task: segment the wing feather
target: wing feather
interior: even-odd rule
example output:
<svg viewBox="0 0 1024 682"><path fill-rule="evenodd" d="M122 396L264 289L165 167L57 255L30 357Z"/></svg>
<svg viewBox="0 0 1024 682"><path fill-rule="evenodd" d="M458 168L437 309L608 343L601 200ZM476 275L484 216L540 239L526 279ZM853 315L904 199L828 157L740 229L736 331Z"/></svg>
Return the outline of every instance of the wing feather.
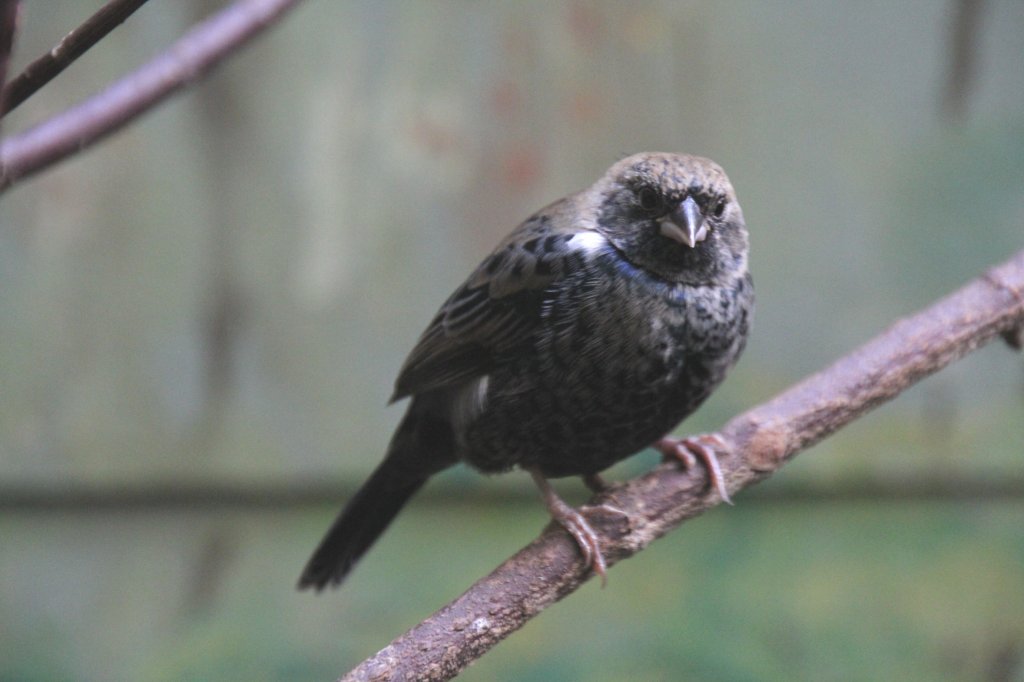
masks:
<svg viewBox="0 0 1024 682"><path fill-rule="evenodd" d="M445 303L409 355L398 377L392 401L417 393L455 385L491 372L502 356L528 340L540 322L545 301L550 295L551 289L569 268L577 264L579 251L594 251L594 232L586 231L587 239L572 243L579 231L554 229L550 216L559 212L557 204L543 210L527 221L486 258L467 280Z"/></svg>

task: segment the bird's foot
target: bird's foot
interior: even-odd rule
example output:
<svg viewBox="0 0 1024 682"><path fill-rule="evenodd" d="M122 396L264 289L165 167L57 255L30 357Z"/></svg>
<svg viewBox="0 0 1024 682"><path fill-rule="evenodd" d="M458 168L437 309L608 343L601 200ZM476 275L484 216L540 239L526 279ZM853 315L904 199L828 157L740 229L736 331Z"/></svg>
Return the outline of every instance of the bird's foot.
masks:
<svg viewBox="0 0 1024 682"><path fill-rule="evenodd" d="M567 530L572 535L582 554L584 565L591 568L601 579L603 588L607 583L607 565L600 548L599 536L581 512L575 509L559 497L555 490L542 474L536 471L530 471L541 492L551 517ZM625 516L625 512L607 504L583 507L586 511L596 511Z"/></svg>
<svg viewBox="0 0 1024 682"><path fill-rule="evenodd" d="M708 473L709 483L717 492L721 499L728 504L733 504L725 485L725 480L716 456L716 452L728 452L729 448L728 444L717 434L702 434L697 436L679 439L667 437L656 442L653 447L661 452L665 460L671 460L679 463L688 470L696 466L698 457L704 465Z"/></svg>
<svg viewBox="0 0 1024 682"><path fill-rule="evenodd" d="M583 514L567 505L558 514L552 513L552 517L573 536L583 556L584 565L589 566L601 579L603 587L607 582L607 565L600 548L598 536Z"/></svg>

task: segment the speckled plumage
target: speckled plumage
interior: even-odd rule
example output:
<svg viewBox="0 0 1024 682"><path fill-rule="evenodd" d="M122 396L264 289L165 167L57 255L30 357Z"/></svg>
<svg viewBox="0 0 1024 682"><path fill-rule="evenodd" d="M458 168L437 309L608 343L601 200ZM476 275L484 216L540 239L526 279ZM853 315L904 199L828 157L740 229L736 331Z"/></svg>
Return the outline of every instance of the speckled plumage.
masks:
<svg viewBox="0 0 1024 682"><path fill-rule="evenodd" d="M591 187L543 208L511 233L446 302L421 337L399 374L393 400L412 396L410 406L391 443L387 457L335 523L306 568L299 586L320 588L340 581L428 476L462 460L485 472L500 472L519 466L540 477L589 476L657 441L697 408L720 382L743 350L753 308L753 288L747 266L747 232L731 184L720 167L705 158L648 152L622 159ZM560 517L588 553L581 536ZM554 493L538 478L547 496Z"/></svg>

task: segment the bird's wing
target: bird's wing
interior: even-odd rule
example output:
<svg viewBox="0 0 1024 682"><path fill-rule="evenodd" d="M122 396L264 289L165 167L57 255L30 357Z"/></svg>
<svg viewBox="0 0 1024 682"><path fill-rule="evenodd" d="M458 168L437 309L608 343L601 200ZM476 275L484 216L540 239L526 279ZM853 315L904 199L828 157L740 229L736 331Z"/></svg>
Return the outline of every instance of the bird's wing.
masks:
<svg viewBox="0 0 1024 682"><path fill-rule="evenodd" d="M550 217L554 204L526 221L488 257L479 266L462 286L447 300L421 337L407 359L398 377L392 401L420 392L451 386L490 373L502 355L524 341L541 321L545 301L554 283L574 268L580 267L583 259L604 238L590 230L558 229Z"/></svg>

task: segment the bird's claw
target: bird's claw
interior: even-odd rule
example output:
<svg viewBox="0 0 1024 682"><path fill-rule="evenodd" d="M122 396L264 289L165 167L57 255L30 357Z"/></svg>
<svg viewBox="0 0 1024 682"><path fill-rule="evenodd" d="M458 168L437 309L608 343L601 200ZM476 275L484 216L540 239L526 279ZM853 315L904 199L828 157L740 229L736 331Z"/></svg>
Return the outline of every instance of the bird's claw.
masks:
<svg viewBox="0 0 1024 682"><path fill-rule="evenodd" d="M602 587L607 584L607 565L600 548L599 536L580 511L575 509L559 497L552 486L539 471L531 470L531 474L542 494L551 517L568 531L573 537L583 556L584 565L592 569L602 579ZM625 512L607 504L583 508L594 511L603 511L625 516Z"/></svg>
<svg viewBox="0 0 1024 682"><path fill-rule="evenodd" d="M727 490L723 474L716 456L716 452L729 452L729 445L717 434L702 434L697 436L679 439L671 438L664 438L655 443L655 448L661 452L665 460L672 460L681 464L683 468L689 470L695 466L699 457L708 472L709 484L716 490L722 501L728 504L733 504Z"/></svg>
<svg viewBox="0 0 1024 682"><path fill-rule="evenodd" d="M599 539L597 534L583 515L579 511L567 506L566 510L554 519L572 535L582 554L584 565L590 567L601 579L603 588L607 583L607 565L600 548Z"/></svg>

